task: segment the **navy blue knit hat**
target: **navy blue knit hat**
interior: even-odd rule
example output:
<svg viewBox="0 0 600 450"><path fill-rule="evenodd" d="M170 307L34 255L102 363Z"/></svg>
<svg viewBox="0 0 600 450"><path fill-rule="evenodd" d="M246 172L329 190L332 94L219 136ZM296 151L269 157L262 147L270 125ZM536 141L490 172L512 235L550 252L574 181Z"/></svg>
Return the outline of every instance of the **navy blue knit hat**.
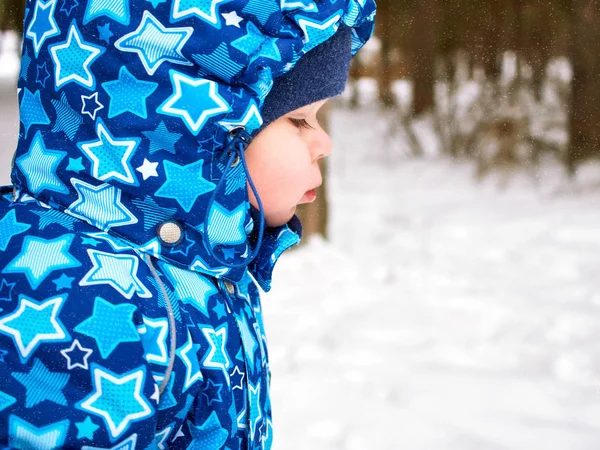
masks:
<svg viewBox="0 0 600 450"><path fill-rule="evenodd" d="M343 93L348 77L350 62L352 58L351 43L351 28L342 24L335 35L300 58L296 64L290 71L274 80L273 88L265 99L262 111L263 121L262 129L275 120L289 112L304 106L321 100L339 95Z"/></svg>

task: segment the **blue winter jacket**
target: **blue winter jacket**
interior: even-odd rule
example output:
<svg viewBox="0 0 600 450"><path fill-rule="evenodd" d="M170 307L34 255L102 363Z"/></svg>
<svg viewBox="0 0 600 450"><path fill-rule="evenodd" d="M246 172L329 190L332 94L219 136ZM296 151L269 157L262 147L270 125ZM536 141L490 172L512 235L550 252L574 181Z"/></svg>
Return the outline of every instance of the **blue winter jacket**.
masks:
<svg viewBox="0 0 600 450"><path fill-rule="evenodd" d="M20 137L12 172L12 186L3 188L0 201L0 448L30 449L77 448L134 449L194 448L201 449L269 449L273 438L269 392L269 370L258 288L269 291L274 264L282 253L300 240L301 228L297 218L278 228L265 227L261 212L249 207L244 150L262 124L261 108L275 78L290 70L301 56L333 35L342 23L352 28L354 53L372 34L375 5L371 0L29 0L26 14L19 98L21 117Z"/></svg>

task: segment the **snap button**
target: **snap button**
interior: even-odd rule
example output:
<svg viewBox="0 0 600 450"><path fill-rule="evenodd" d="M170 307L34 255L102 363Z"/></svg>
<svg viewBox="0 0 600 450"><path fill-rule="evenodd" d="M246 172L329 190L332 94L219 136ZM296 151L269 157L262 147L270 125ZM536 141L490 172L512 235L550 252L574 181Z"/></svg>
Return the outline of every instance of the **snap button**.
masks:
<svg viewBox="0 0 600 450"><path fill-rule="evenodd" d="M182 228L180 224L174 221L168 221L164 222L158 226L158 236L161 241L166 244L170 245L174 245L180 242L183 236L183 232Z"/></svg>
<svg viewBox="0 0 600 450"><path fill-rule="evenodd" d="M226 281L224 282L227 292L231 295L233 295L235 292L235 286L230 282Z"/></svg>

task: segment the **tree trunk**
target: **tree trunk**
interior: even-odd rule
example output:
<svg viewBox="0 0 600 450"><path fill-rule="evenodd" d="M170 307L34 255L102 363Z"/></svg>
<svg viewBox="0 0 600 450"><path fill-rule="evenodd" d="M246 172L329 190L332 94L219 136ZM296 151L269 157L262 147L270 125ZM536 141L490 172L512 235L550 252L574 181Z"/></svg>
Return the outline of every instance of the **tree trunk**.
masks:
<svg viewBox="0 0 600 450"><path fill-rule="evenodd" d="M25 7L25 0L2 0L0 7L0 31L6 31L10 30L17 31L20 35L23 30L23 26Z"/></svg>
<svg viewBox="0 0 600 450"><path fill-rule="evenodd" d="M600 86L598 75L600 71L600 34L598 4L599 0L573 0L571 12L571 44L570 53L573 70L572 92L570 110L570 143L566 159L566 167L570 176L574 175L578 162L598 155L600 144Z"/></svg>
<svg viewBox="0 0 600 450"><path fill-rule="evenodd" d="M417 0L414 5L414 20L411 27L412 75L414 85L413 108L414 115L418 116L423 113L430 112L434 106L435 63L436 51L436 39L437 19L438 9L437 0Z"/></svg>

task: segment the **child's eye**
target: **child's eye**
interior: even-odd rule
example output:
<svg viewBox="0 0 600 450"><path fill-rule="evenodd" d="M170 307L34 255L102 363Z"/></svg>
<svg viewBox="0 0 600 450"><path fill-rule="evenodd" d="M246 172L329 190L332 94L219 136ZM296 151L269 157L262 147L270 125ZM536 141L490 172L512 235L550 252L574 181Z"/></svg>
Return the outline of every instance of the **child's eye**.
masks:
<svg viewBox="0 0 600 450"><path fill-rule="evenodd" d="M314 129L305 119L291 118L289 118L290 122L295 126L298 128L313 129Z"/></svg>

